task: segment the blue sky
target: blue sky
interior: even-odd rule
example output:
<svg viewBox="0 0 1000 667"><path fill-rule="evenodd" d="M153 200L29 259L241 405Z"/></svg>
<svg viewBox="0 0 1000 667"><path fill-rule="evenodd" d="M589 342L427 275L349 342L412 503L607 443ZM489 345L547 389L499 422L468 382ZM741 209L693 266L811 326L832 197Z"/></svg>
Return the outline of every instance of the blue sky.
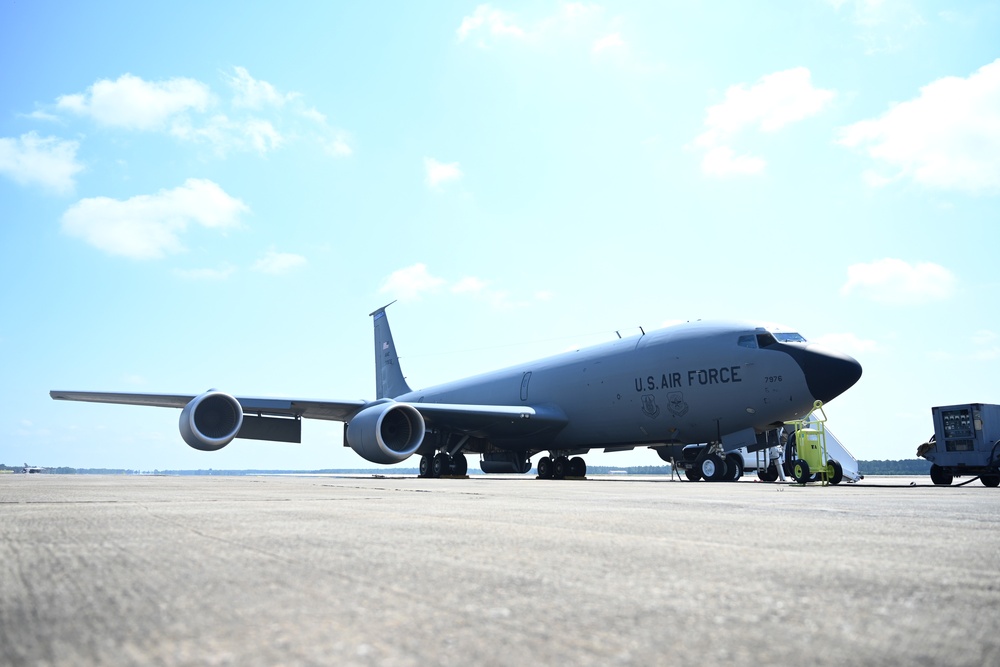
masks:
<svg viewBox="0 0 1000 667"><path fill-rule="evenodd" d="M66 3L1 1L0 6L0 407L0 462L123 468L324 468L368 465L341 444L340 424L307 421L301 446L237 441L213 455L190 450L180 439L174 410L53 402L49 389L195 393L213 387L236 394L371 399L374 386L370 312L395 298L389 314L410 385L429 385L683 320L733 318L780 322L859 358L866 372L858 385L828 406L830 426L859 459L909 458L932 431L930 406L966 402L1000 402L1000 251L1000 3L818 0L796 2L576 3L557 2L321 3ZM654 452L589 456L591 464L658 464Z"/></svg>

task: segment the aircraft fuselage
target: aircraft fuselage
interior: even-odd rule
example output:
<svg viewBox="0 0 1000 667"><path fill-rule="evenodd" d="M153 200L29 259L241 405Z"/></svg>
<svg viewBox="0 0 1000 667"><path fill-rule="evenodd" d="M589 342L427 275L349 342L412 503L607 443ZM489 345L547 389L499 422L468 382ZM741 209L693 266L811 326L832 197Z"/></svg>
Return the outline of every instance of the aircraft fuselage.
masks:
<svg viewBox="0 0 1000 667"><path fill-rule="evenodd" d="M719 439L720 435L751 429L762 432L777 423L802 417L812 409L815 400L828 400L855 382L861 369L855 360L804 344L776 342L760 347L757 336L764 330L745 323L711 324L691 323L568 353L455 382L395 396L395 401L411 403L466 403L528 406L565 415L565 427L541 429L530 438L525 424L512 423L510 437L501 437L493 428L493 442L509 449L570 449L660 443L700 443ZM800 357L828 359L827 374L840 372L844 379L827 378L833 385L821 396L810 390L806 366L789 353L789 348Z"/></svg>

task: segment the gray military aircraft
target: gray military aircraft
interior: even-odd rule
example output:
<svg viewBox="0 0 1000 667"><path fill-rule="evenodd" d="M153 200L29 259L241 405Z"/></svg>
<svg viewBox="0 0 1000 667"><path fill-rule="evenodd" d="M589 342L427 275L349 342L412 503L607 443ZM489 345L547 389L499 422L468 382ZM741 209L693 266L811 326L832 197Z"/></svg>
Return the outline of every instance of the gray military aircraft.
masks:
<svg viewBox="0 0 1000 667"><path fill-rule="evenodd" d="M301 418L345 421L344 442L368 462L394 465L418 453L421 476L464 475L467 471L466 453L480 453L482 470L487 473L528 473L533 455L548 452L536 464L541 478L583 477L587 467L580 455L594 449L618 451L650 446L666 461L680 457L684 445L706 443L693 467L709 482L728 479L725 452L767 441L766 432L809 413L817 400L828 402L855 384L863 373L860 364L852 358L809 343L799 333L746 323L686 323L413 392L402 374L384 306L369 315L373 317L376 364L376 401L340 401L242 397L211 390L198 395L178 395L51 391L52 399L181 408L180 433L187 445L202 451L216 451L237 438L301 443Z"/></svg>

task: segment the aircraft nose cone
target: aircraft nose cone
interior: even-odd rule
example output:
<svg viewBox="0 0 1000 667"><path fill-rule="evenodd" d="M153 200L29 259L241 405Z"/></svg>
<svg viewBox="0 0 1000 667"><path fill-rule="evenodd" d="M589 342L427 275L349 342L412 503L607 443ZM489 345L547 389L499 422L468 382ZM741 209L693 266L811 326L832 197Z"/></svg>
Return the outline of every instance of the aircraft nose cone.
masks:
<svg viewBox="0 0 1000 667"><path fill-rule="evenodd" d="M825 403L840 395L856 383L862 375L862 368L859 362L848 355L828 350L821 350L811 346L800 358L799 362L803 369L809 390L813 397Z"/></svg>

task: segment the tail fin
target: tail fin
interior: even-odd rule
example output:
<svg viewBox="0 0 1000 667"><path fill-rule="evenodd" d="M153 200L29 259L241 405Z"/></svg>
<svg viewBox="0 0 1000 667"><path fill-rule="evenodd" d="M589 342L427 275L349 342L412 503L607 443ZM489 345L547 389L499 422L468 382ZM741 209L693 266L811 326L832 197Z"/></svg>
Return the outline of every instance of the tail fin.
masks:
<svg viewBox="0 0 1000 667"><path fill-rule="evenodd" d="M370 314L373 318L376 368L376 399L391 398L411 392L400 369L398 357L385 311L395 301L382 307Z"/></svg>

